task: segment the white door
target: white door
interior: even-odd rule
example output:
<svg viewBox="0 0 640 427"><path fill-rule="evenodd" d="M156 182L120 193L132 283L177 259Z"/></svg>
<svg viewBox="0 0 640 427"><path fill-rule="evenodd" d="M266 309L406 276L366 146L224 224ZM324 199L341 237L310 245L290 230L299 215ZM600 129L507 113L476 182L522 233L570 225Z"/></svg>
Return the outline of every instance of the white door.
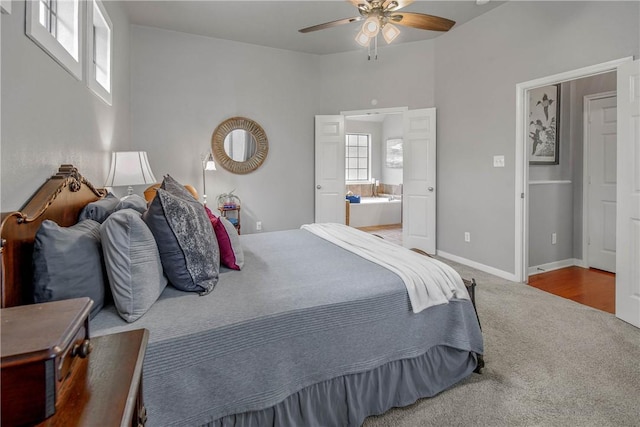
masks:
<svg viewBox="0 0 640 427"><path fill-rule="evenodd" d="M615 96L587 100L587 129L588 175L587 179L588 191L588 254L587 258L588 266L615 273L616 255L616 218L617 146L617 101Z"/></svg>
<svg viewBox="0 0 640 427"><path fill-rule="evenodd" d="M616 316L640 328L640 59L620 65L617 72L618 116L618 148L617 157L618 161L617 180L617 239L618 247L616 265Z"/></svg>
<svg viewBox="0 0 640 427"><path fill-rule="evenodd" d="M345 191L345 150L344 115L333 115L329 116L315 116L315 223L328 222L345 224L346 220Z"/></svg>
<svg viewBox="0 0 640 427"><path fill-rule="evenodd" d="M403 176L403 246L411 248L418 248L430 254L436 254L436 108L430 108L404 112Z"/></svg>

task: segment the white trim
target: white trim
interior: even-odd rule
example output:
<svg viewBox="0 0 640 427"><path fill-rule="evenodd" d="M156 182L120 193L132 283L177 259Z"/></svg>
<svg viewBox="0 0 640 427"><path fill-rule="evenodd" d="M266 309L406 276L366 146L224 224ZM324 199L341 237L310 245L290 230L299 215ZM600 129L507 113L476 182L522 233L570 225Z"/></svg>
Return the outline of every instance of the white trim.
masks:
<svg viewBox="0 0 640 427"><path fill-rule="evenodd" d="M109 105L112 105L113 71L113 24L101 0L88 0L86 25L87 37L86 71L87 85L95 94ZM97 7L99 12L106 23L109 31L108 51L109 83L109 89L104 88L96 79L94 61L93 62L94 34L93 30L94 22L94 6Z"/></svg>
<svg viewBox="0 0 640 427"><path fill-rule="evenodd" d="M408 111L408 107L396 107L373 109L363 110L341 111L340 114L347 117L356 116L362 116L378 114L403 113Z"/></svg>
<svg viewBox="0 0 640 427"><path fill-rule="evenodd" d="M583 202L582 245L582 250L584 265L589 266L589 254L588 250L589 242L589 208L589 186L588 182L589 178L589 159L590 123L590 102L594 100L605 99L611 97L617 97L617 91L610 91L601 93L586 95L583 98L583 186Z"/></svg>
<svg viewBox="0 0 640 427"><path fill-rule="evenodd" d="M528 268L528 275L531 276L556 270L573 266L578 266L583 268L583 261L575 258L567 259L534 266Z"/></svg>
<svg viewBox="0 0 640 427"><path fill-rule="evenodd" d="M437 250L437 255L443 258L466 265L470 267L474 268L510 281L517 282L517 278L514 274L489 266L464 258L439 250Z"/></svg>
<svg viewBox="0 0 640 427"><path fill-rule="evenodd" d="M0 3L0 12L3 14L11 14L12 7L12 3L11 0L1 0Z"/></svg>
<svg viewBox="0 0 640 427"><path fill-rule="evenodd" d="M582 78L617 70L618 66L633 60L632 56L549 76L516 84L516 104L515 167L515 271L516 281L526 281L528 257L528 200L526 193L528 186L528 166L524 148L527 141L527 132L525 112L525 103L527 91L534 88ZM525 198L521 198L521 194L525 194Z"/></svg>
<svg viewBox="0 0 640 427"><path fill-rule="evenodd" d="M572 184L572 180L537 180L533 181L529 181L529 185L555 185Z"/></svg>
<svg viewBox="0 0 640 427"><path fill-rule="evenodd" d="M66 70L79 80L83 79L84 39L85 28L83 24L84 8L85 2L80 0L73 0L75 4L74 20L77 32L77 36L74 42L74 48L77 58L66 50L58 40L50 34L48 30L39 23L39 14L40 2L37 0L26 0L25 27L25 34L44 51L49 55Z"/></svg>

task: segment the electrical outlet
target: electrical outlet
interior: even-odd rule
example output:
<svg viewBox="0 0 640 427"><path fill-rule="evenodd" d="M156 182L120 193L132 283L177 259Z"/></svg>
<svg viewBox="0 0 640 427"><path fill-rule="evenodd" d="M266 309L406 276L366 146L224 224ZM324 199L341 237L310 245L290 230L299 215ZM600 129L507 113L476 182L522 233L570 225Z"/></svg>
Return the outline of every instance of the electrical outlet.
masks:
<svg viewBox="0 0 640 427"><path fill-rule="evenodd" d="M555 245L557 242L557 235L556 233L552 233L551 237L551 241L552 245Z"/></svg>
<svg viewBox="0 0 640 427"><path fill-rule="evenodd" d="M465 232L464 234L464 238L465 242L470 242L470 232Z"/></svg>
<svg viewBox="0 0 640 427"><path fill-rule="evenodd" d="M261 221L257 221L256 224L256 229L257 231L261 231L262 229L262 223Z"/></svg>

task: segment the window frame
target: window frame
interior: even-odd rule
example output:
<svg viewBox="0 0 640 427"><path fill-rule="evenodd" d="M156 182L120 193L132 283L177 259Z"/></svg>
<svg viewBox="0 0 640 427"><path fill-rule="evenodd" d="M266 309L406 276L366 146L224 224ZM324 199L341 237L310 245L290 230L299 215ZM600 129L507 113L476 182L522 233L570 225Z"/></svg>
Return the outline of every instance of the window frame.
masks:
<svg viewBox="0 0 640 427"><path fill-rule="evenodd" d="M346 133L345 136L345 182L347 185L360 184L370 183L372 173L371 169L372 163L372 135L368 133L356 132ZM347 154L348 154L348 147L349 149L348 138L351 136L367 136L367 178L365 179L352 180L348 179L348 170L354 168L349 168L348 163L349 158Z"/></svg>
<svg viewBox="0 0 640 427"><path fill-rule="evenodd" d="M94 93L109 105L112 105L113 75L113 24L101 0L88 0L86 29L87 37L86 71L87 85ZM105 88L97 79L95 56L96 51L95 46L96 41L94 27L94 12L96 8L108 30L108 51L107 58L108 64L107 66L108 70L109 88Z"/></svg>
<svg viewBox="0 0 640 427"><path fill-rule="evenodd" d="M41 5L41 0L26 0L25 27L25 34L58 63L78 80L82 80L83 76L84 44L84 35L83 20L85 6L85 2L81 0L62 0L74 3L74 13L73 22L75 31L73 42L73 50L75 54L69 52L56 37L53 36L44 26L40 24L39 17Z"/></svg>

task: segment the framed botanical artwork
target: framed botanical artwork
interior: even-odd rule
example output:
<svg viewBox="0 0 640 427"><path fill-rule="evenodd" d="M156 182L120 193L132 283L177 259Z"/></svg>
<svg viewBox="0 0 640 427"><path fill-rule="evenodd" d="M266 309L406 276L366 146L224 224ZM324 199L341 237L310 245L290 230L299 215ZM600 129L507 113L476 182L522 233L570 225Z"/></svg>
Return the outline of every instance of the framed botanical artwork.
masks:
<svg viewBox="0 0 640 427"><path fill-rule="evenodd" d="M559 164L559 130L560 108L560 85L551 85L529 90L528 95L528 122L529 130L527 147L529 163L531 165L552 165Z"/></svg>
<svg viewBox="0 0 640 427"><path fill-rule="evenodd" d="M403 168L403 140L399 138L394 138L392 139L387 139L386 144L386 167L391 168Z"/></svg>

